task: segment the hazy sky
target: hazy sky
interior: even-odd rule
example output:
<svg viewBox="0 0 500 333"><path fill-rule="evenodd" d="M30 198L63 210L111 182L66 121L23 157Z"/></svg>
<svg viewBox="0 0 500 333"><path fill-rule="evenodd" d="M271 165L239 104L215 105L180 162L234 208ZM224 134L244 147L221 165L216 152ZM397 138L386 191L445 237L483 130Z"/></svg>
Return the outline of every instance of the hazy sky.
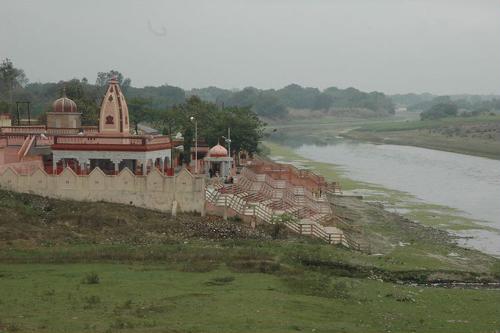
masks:
<svg viewBox="0 0 500 333"><path fill-rule="evenodd" d="M214 85L227 88L254 86L261 88L278 88L291 83L324 88L332 85L344 88L351 86L368 91L376 90L388 93L429 92L441 94L462 93L500 93L500 0L218 0L138 1L2 0L0 15L0 58L10 57L18 67L24 69L30 81L55 81L86 77L93 82L98 71L117 69L132 79L133 86L169 84L188 88Z"/></svg>

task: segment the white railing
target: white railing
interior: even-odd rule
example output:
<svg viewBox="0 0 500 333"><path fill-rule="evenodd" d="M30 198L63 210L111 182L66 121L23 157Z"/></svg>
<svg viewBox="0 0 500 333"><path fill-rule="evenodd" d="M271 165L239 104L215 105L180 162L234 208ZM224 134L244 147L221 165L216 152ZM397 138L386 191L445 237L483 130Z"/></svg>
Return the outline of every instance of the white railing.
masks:
<svg viewBox="0 0 500 333"><path fill-rule="evenodd" d="M222 193L223 188L217 188L211 186L207 187L205 197L208 202L215 206L229 208L241 215L248 216L258 219L266 223L273 223L273 217L276 216L274 210L261 203L249 204L244 198L240 197L236 194L230 193ZM302 235L309 235L324 240L331 244L340 244L348 246L342 233L335 233L327 232L324 227L316 223L286 222L284 225L292 231ZM298 216L300 211L300 210L305 208L295 207Z"/></svg>
<svg viewBox="0 0 500 333"><path fill-rule="evenodd" d="M240 174L240 177L248 178L250 181L265 183L272 187L275 193L281 192L284 194L278 195L274 195L275 198L282 198L287 201L292 205L305 206L314 211L317 211L326 214L331 213L330 204L322 197L319 198L315 197L310 191L303 187L290 185L289 186L285 180L276 180L266 174L256 174L251 170L245 167Z"/></svg>

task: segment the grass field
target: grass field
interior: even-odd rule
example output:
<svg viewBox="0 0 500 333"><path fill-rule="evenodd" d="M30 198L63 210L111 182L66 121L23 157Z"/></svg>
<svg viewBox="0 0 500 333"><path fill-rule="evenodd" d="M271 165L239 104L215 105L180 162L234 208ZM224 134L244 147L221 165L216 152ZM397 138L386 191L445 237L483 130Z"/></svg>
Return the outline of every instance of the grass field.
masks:
<svg viewBox="0 0 500 333"><path fill-rule="evenodd" d="M431 120L426 120L422 121L418 120L406 121L384 121L365 123L357 130L362 131L380 132L397 131L421 129L427 129L454 125L477 124L493 122L500 122L500 115L481 115L483 116L467 117L454 117Z"/></svg>
<svg viewBox="0 0 500 333"><path fill-rule="evenodd" d="M498 281L500 277L500 261L484 254L455 246L445 234L401 219L373 205L359 206L360 223L368 223L365 216L383 215L366 225L366 234L375 240L376 255L362 253L285 233L274 241L265 226L253 230L238 220L224 221L219 218L181 215L174 219L165 214L123 205L52 200L36 196L0 191L0 331L11 332L326 332L496 332L500 326L500 290L428 287L426 283L442 281ZM340 202L343 214L350 215L349 201Z"/></svg>
<svg viewBox="0 0 500 333"><path fill-rule="evenodd" d="M242 273L223 266L207 272L188 272L170 269L164 264L143 264L139 263L103 264L65 264L0 265L2 277L1 301L0 305L3 331L90 332L331 332L494 332L500 326L500 293L492 291L411 287L363 279L331 277L313 272L290 278L286 274ZM90 272L97 272L100 283L88 284L82 282Z"/></svg>

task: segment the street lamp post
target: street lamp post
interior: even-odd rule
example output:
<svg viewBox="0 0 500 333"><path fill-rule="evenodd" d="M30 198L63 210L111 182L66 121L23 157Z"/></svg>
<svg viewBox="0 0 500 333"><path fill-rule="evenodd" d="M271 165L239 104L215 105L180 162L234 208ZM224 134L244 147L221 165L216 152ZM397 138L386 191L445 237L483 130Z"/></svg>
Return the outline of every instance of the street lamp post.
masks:
<svg viewBox="0 0 500 333"><path fill-rule="evenodd" d="M197 141L198 143L197 128L197 119L191 115L190 120L195 122L195 174L198 174L198 148Z"/></svg>
<svg viewBox="0 0 500 333"><path fill-rule="evenodd" d="M231 157L231 132L229 127L228 129L228 137L227 141L228 145L228 156Z"/></svg>
<svg viewBox="0 0 500 333"><path fill-rule="evenodd" d="M231 157L231 132L229 127L228 129L228 136L227 138L223 136L224 139L228 146L228 157ZM234 158L233 161L230 166L232 168L233 168L235 164L234 163Z"/></svg>

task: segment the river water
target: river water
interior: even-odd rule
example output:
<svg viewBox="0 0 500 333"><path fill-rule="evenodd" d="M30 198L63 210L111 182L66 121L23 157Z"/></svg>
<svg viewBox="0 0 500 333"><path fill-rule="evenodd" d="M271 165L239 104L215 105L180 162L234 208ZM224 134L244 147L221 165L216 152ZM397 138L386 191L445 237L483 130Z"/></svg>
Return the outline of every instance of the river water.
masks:
<svg viewBox="0 0 500 333"><path fill-rule="evenodd" d="M495 255L500 255L500 161L484 158L448 152L408 146L362 143L349 140L340 139L326 146L310 145L303 145L296 149L297 153L311 160L339 165L345 170L346 175L353 179L381 185L387 188L406 192L428 203L443 205L460 210L465 217L480 221L481 224L499 230L470 230L459 233L473 238L460 241L464 244Z"/></svg>

